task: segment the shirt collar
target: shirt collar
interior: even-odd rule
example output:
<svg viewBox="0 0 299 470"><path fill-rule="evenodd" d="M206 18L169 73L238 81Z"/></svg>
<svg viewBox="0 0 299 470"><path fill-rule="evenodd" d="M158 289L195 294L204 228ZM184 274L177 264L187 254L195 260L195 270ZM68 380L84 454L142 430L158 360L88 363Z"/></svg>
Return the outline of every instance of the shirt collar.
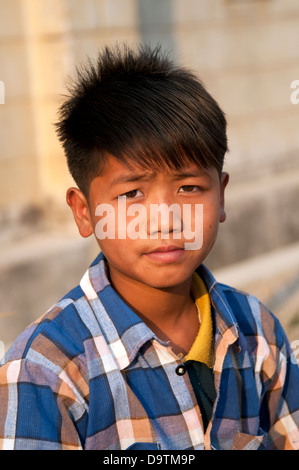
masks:
<svg viewBox="0 0 299 470"><path fill-rule="evenodd" d="M104 254L100 253L83 277L80 283L81 288L88 299L89 303L97 318L101 327L103 335L118 365L121 370L127 367L135 358L138 352L143 345L150 340L155 339L162 344L165 345L141 319L118 295L111 285L107 273Z"/></svg>
<svg viewBox="0 0 299 470"><path fill-rule="evenodd" d="M217 282L215 278L204 264L201 264L196 271L202 278L207 288L210 295L211 303L215 311L215 326L221 336L228 345L233 343L239 338L239 329L237 321L233 312L226 298L225 292L224 292L227 286Z"/></svg>
<svg viewBox="0 0 299 470"><path fill-rule="evenodd" d="M213 354L213 326L210 297L205 284L200 276L195 272L193 274L191 291L199 312L200 326L197 336L191 348L186 356L185 355L184 361L192 361L201 362L207 365L208 367L213 368L214 361Z"/></svg>
<svg viewBox="0 0 299 470"><path fill-rule="evenodd" d="M126 368L135 358L141 347L147 342L154 339L165 346L168 344L159 339L154 333L128 305L120 298L111 285L108 277L103 253L100 253L86 272L81 281L80 285L88 300L101 326L104 337L120 369ZM208 269L202 264L196 271L200 275L206 286L210 295L212 304L216 312L216 326L223 337L228 344L232 344L238 337L238 332L237 323L233 314L226 300L220 283L218 284Z"/></svg>

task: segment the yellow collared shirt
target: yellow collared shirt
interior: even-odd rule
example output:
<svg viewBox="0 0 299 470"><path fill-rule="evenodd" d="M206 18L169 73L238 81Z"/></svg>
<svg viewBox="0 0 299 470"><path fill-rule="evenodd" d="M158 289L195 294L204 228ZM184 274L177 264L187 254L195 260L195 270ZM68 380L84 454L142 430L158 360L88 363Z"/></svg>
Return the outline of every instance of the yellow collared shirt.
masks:
<svg viewBox="0 0 299 470"><path fill-rule="evenodd" d="M184 361L193 361L205 363L209 368L213 368L214 359L213 348L213 328L210 301L210 296L204 283L198 274L193 274L191 291L196 303L198 309L200 322L200 327L196 338L188 354L185 356Z"/></svg>

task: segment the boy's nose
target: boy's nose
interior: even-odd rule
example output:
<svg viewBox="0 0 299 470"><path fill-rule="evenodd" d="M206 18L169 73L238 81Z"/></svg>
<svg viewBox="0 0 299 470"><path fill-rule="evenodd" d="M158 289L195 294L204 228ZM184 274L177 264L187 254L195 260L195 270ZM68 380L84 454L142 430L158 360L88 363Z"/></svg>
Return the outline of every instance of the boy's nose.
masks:
<svg viewBox="0 0 299 470"><path fill-rule="evenodd" d="M148 234L153 238L157 238L159 235L163 238L169 238L169 233L181 233L182 229L182 224L181 209L179 204L152 203L148 209Z"/></svg>

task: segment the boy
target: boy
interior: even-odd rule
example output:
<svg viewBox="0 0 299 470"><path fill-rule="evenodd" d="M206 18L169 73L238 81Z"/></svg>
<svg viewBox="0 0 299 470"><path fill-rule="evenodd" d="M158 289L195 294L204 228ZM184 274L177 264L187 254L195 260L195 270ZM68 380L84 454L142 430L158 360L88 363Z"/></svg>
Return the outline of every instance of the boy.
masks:
<svg viewBox="0 0 299 470"><path fill-rule="evenodd" d="M0 440L2 449L158 449L162 450L239 449L299 449L298 410L299 373L283 330L275 317L252 296L217 283L203 263L214 244L219 224L225 221L224 195L229 176L222 170L227 146L225 117L218 105L193 74L172 64L157 48L140 47L135 52L127 48L105 49L94 64L79 72L70 96L62 106L57 130L66 154L70 171L78 186L67 190L67 199L80 233L85 238L95 233L101 252L77 286L37 321L26 329L8 352L0 370ZM151 210L170 208L167 221ZM199 230L203 236L196 239Z"/></svg>

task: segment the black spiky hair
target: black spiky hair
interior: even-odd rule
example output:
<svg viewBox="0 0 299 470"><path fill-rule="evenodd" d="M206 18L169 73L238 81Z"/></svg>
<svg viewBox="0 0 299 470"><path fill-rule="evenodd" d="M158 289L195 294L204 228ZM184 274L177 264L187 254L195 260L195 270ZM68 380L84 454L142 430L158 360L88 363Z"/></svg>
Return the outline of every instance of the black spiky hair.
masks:
<svg viewBox="0 0 299 470"><path fill-rule="evenodd" d="M166 166L179 170L189 162L195 163L203 169L214 167L221 173L225 154L227 150L226 120L223 112L195 74L185 68L175 65L159 46L152 49L148 46L142 44L134 49L125 46L105 47L99 54L97 60L93 62L89 59L83 67L77 68L76 75L69 88L70 93L59 110L59 120L55 125L66 155L70 172L79 188L87 195L91 180L101 173L109 154L127 163L149 168Z"/></svg>

